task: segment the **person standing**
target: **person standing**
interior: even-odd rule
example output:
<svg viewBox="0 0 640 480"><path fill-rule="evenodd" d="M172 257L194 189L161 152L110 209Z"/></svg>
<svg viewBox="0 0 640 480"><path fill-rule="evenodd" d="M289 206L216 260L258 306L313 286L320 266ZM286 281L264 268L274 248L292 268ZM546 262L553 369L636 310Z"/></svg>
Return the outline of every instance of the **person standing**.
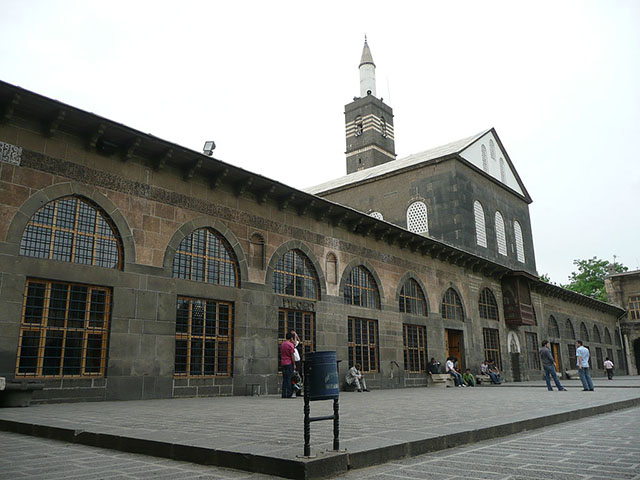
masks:
<svg viewBox="0 0 640 480"><path fill-rule="evenodd" d="M541 360L543 365L547 387L549 391L553 391L551 384L550 377L552 377L559 391L567 391L561 384L557 375L555 367L555 361L552 354L548 346L549 341L545 340L542 343L542 347L539 352Z"/></svg>
<svg viewBox="0 0 640 480"><path fill-rule="evenodd" d="M594 388L590 372L589 361L590 353L588 349L582 345L584 343L580 340L576 340L576 355L578 372L583 386L583 391L594 391Z"/></svg>
<svg viewBox="0 0 640 480"><path fill-rule="evenodd" d="M604 367L606 371L608 379L612 381L614 365L612 361L607 357L606 358L604 362Z"/></svg>
<svg viewBox="0 0 640 480"><path fill-rule="evenodd" d="M287 332L284 343L282 343L280 352L281 354L281 363L283 380L282 381L282 398L291 398L293 393L292 382L294 363L294 355L295 347L293 341L293 335L289 332Z"/></svg>

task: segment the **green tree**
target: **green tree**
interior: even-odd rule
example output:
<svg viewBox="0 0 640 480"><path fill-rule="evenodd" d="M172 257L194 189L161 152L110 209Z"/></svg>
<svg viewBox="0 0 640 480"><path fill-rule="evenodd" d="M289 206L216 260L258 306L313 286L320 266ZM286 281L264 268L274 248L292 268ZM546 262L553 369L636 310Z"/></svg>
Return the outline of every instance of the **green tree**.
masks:
<svg viewBox="0 0 640 480"><path fill-rule="evenodd" d="M551 280L548 274L547 273L543 273L545 274L540 275L539 279L544 282L549 283L551 283Z"/></svg>
<svg viewBox="0 0 640 480"><path fill-rule="evenodd" d="M573 263L577 268L577 272L572 272L569 278L569 284L562 286L565 288L601 301L607 301L607 297L604 284L604 280L612 268L615 273L619 273L627 271L627 267L615 261L612 263L606 260L601 260L594 256L593 258L585 260L574 260Z"/></svg>

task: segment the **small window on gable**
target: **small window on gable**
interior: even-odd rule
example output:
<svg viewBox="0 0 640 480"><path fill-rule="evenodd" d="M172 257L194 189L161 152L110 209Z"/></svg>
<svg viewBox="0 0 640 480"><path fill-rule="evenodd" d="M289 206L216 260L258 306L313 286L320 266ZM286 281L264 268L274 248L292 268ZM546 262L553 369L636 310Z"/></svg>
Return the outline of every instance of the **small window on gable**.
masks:
<svg viewBox="0 0 640 480"><path fill-rule="evenodd" d="M518 221L514 221L514 229L516 248L517 260L522 263L525 263L525 258L523 241L523 237L521 227Z"/></svg>
<svg viewBox="0 0 640 480"><path fill-rule="evenodd" d="M487 151L486 147L483 143L481 146L482 162L482 167L485 172L488 172L489 169L488 164Z"/></svg>
<svg viewBox="0 0 640 480"><path fill-rule="evenodd" d="M428 222L427 207L425 203L421 201L416 201L409 206L407 210L407 229L413 233L424 234L428 234Z"/></svg>
<svg viewBox="0 0 640 480"><path fill-rule="evenodd" d="M490 155L492 160L496 160L496 151L495 144L491 138L489 141L490 151Z"/></svg>
<svg viewBox="0 0 640 480"><path fill-rule="evenodd" d="M23 233L20 248L20 255L116 269L122 268L122 247L120 239L113 224L104 212L96 206L78 197L70 196L52 201L43 206L32 216Z"/></svg>
<svg viewBox="0 0 640 480"><path fill-rule="evenodd" d="M496 212L495 217L495 225L497 245L498 249L498 253L505 256L507 255L506 240L505 227L503 218L500 212Z"/></svg>
<svg viewBox="0 0 640 480"><path fill-rule="evenodd" d="M504 183L506 183L506 171L505 162L503 158L501 157L499 161L500 173L501 177L501 181Z"/></svg>
<svg viewBox="0 0 640 480"><path fill-rule="evenodd" d="M475 218L476 238L476 244L486 248L487 246L485 219L484 211L482 205L479 201L474 201L474 214Z"/></svg>
<svg viewBox="0 0 640 480"><path fill-rule="evenodd" d="M369 214L370 216L379 220L383 220L383 216L380 212L376 211L374 211Z"/></svg>

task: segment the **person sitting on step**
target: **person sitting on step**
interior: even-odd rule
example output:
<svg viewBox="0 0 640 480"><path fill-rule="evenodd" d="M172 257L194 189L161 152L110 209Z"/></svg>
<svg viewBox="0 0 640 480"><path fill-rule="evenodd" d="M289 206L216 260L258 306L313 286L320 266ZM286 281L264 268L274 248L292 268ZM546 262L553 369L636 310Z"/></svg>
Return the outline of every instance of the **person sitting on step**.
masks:
<svg viewBox="0 0 640 480"><path fill-rule="evenodd" d="M361 365L357 363L349 369L346 375L345 381L349 385L355 385L358 392L369 392L366 386L364 376L361 372Z"/></svg>

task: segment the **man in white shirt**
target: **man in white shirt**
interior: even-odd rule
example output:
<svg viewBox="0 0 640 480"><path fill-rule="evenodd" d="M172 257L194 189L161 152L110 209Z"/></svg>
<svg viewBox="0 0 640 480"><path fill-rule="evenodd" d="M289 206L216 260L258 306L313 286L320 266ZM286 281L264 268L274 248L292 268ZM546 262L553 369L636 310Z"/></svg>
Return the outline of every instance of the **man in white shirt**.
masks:
<svg viewBox="0 0 640 480"><path fill-rule="evenodd" d="M455 357L447 358L445 370L447 374L448 372L454 379L454 383L456 387L464 387L466 386L463 381L462 376L456 369L454 365Z"/></svg>
<svg viewBox="0 0 640 480"><path fill-rule="evenodd" d="M608 379L612 381L614 365L612 361L607 357L606 358L604 362L604 367L606 371Z"/></svg>
<svg viewBox="0 0 640 480"><path fill-rule="evenodd" d="M358 392L369 392L366 385L365 381L364 376L361 372L361 368L360 364L356 364L348 370L345 379L347 384L356 386Z"/></svg>
<svg viewBox="0 0 640 480"><path fill-rule="evenodd" d="M590 353L588 349L583 346L583 342L580 340L576 340L576 355L578 372L583 386L583 391L594 391L594 387L590 373L589 361Z"/></svg>

